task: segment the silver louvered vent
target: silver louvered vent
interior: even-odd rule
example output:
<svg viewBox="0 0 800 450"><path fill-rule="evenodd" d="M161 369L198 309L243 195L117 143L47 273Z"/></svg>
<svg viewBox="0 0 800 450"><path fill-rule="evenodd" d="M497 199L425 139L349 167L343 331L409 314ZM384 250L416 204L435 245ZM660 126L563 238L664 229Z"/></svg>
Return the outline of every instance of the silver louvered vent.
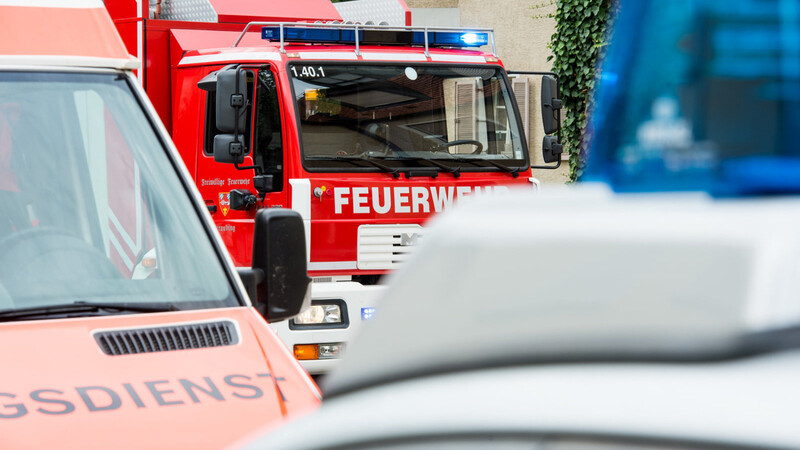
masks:
<svg viewBox="0 0 800 450"><path fill-rule="evenodd" d="M94 334L95 339L104 353L110 355L122 355L215 347L233 345L239 342L239 337L236 327L231 320L145 328L100 331Z"/></svg>
<svg viewBox="0 0 800 450"><path fill-rule="evenodd" d="M361 225L358 229L357 258L357 267L361 270L388 270L393 269L408 257L422 239L423 227L414 224L406 225Z"/></svg>

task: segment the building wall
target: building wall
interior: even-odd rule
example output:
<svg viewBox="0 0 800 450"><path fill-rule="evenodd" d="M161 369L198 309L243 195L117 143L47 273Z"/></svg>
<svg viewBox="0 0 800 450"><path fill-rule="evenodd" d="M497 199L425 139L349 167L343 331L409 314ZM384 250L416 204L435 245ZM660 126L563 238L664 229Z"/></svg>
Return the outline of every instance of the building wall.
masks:
<svg viewBox="0 0 800 450"><path fill-rule="evenodd" d="M412 25L417 26L456 27L460 27L460 13L459 8L410 8L412 16Z"/></svg>
<svg viewBox="0 0 800 450"><path fill-rule="evenodd" d="M495 30L496 49L499 56L507 70L533 71L546 72L551 70L552 64L546 60L551 53L547 46L555 29L555 21L551 18L536 18L532 17L555 12L555 4L533 9L532 5L537 2L530 0L405 0L412 13L412 25L429 26L454 26L484 28L491 28ZM529 109L531 118L529 126L530 132L528 138L532 164L537 165L544 164L541 158L541 145L542 137L540 112L539 85L538 78L530 83L530 96ZM557 170L534 170L534 176L545 183L562 183L567 181L569 172L568 161L565 154L561 167ZM459 24L452 23L457 11ZM448 20L448 23L436 23L437 20Z"/></svg>
<svg viewBox="0 0 800 450"><path fill-rule="evenodd" d="M459 0L405 0L406 5L410 8L457 8L459 5Z"/></svg>

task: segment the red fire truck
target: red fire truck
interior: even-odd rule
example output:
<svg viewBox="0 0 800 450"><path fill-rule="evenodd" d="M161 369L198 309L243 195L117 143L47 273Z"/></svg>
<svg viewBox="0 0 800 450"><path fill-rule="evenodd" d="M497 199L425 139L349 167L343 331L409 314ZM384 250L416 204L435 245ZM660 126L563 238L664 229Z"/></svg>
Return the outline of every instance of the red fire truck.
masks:
<svg viewBox="0 0 800 450"><path fill-rule="evenodd" d="M521 111L527 111L528 89L512 91L512 82L495 53L493 31L484 29L443 29L411 27L409 10L401 0L391 0L401 11L404 23L397 25L348 24L329 0L298 0L283 3L248 0L182 0L140 2L119 0L105 3L128 48L145 63L138 76L172 136L237 266L250 266L255 213L261 208L291 208L303 216L309 251L309 273L313 278L312 307L295 319L273 326L310 373L326 373L364 320L374 314L378 279L399 264L423 236L423 225L430 216L464 199L534 184ZM558 134L556 78L542 75L544 134ZM557 136L544 136L546 161L560 163Z"/></svg>

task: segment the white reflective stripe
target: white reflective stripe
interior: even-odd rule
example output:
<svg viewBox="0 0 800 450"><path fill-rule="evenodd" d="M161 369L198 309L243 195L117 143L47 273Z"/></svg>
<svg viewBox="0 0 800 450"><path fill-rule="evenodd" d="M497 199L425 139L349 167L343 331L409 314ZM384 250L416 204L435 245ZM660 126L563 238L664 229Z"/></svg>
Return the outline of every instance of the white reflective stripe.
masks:
<svg viewBox="0 0 800 450"><path fill-rule="evenodd" d="M534 177L529 177L529 181L531 184L532 182L533 190L537 192L540 190L541 186L541 181Z"/></svg>
<svg viewBox="0 0 800 450"><path fill-rule="evenodd" d="M311 214L310 209L311 196L310 179L288 179L292 188L291 201L291 209L299 213L303 221L305 230L307 257L307 261L310 261L311 221Z"/></svg>
<svg viewBox="0 0 800 450"><path fill-rule="evenodd" d="M135 55L141 62L143 55L144 51L143 42L143 34L144 20L139 20L136 27L137 33L137 54ZM144 85L144 74L145 68L143 64L140 70L137 71L137 78L142 86ZM142 8L140 4L141 0L137 0L137 14L140 19L144 19L142 16ZM148 10L148 17L149 15L149 8Z"/></svg>
<svg viewBox="0 0 800 450"><path fill-rule="evenodd" d="M131 259L125 251L115 235L111 232L109 235L109 240L111 244L116 250L120 258L127 268L127 269L132 271L134 267L133 261Z"/></svg>
<svg viewBox="0 0 800 450"><path fill-rule="evenodd" d="M291 208L299 213L304 220L310 220L310 206L311 198L310 179L290 179L289 182L292 187L292 191Z"/></svg>
<svg viewBox="0 0 800 450"><path fill-rule="evenodd" d="M0 0L0 6L16 6L37 7L60 8L101 8L104 6L101 0Z"/></svg>
<svg viewBox="0 0 800 450"><path fill-rule="evenodd" d="M308 262L308 270L320 271L321 270L353 270L357 269L357 261L335 261L331 262Z"/></svg>
<svg viewBox="0 0 800 450"><path fill-rule="evenodd" d="M466 62L481 63L486 63L484 56L457 55L454 54L431 54L431 60L434 61Z"/></svg>
<svg viewBox="0 0 800 450"><path fill-rule="evenodd" d="M179 62L179 66L192 64L218 62L225 62L234 63L251 60L258 60L281 61L281 55L277 52L247 52L225 53L205 55L200 55L185 57Z"/></svg>
<svg viewBox="0 0 800 450"><path fill-rule="evenodd" d="M372 60L389 61L393 60L402 61L428 61L424 54L408 53L382 53L366 52L362 52L362 58L366 60Z"/></svg>
<svg viewBox="0 0 800 450"><path fill-rule="evenodd" d="M357 57L354 51L352 52L300 52L299 54L301 59L313 59L326 60L330 59L351 60L357 60Z"/></svg>
<svg viewBox="0 0 800 450"><path fill-rule="evenodd" d="M131 237L127 230L120 222L114 213L113 208L109 207L108 212L111 223L122 238L130 253L132 253L137 258L143 247L143 232L140 184L140 175L138 165L134 161L134 178L135 218L135 229L134 231L135 237ZM122 257L129 269L132 269L132 263L114 234L110 233L112 239L112 243Z"/></svg>

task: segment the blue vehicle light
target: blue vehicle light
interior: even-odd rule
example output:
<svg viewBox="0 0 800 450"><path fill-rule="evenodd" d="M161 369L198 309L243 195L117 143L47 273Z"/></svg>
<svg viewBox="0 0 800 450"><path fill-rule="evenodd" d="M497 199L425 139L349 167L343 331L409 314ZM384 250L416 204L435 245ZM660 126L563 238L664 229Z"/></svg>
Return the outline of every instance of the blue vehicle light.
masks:
<svg viewBox="0 0 800 450"><path fill-rule="evenodd" d="M600 74L600 79L603 83L610 84L616 84L618 80L618 74L617 74L613 72L604 72Z"/></svg>
<svg viewBox="0 0 800 450"><path fill-rule="evenodd" d="M456 32L428 32L428 38L429 46L464 47L479 47L488 44L488 33L479 33L454 31ZM414 31L414 44L424 44L424 32L420 31Z"/></svg>
<svg viewBox="0 0 800 450"><path fill-rule="evenodd" d="M466 45L475 46L480 46L488 44L488 36L484 33L480 34L474 33L465 33L460 36L460 40Z"/></svg>
<svg viewBox="0 0 800 450"><path fill-rule="evenodd" d="M306 42L333 43L354 42L354 30L338 29L310 28L290 27L284 27L284 41ZM280 27L262 27L262 39L276 41L280 40Z"/></svg>
<svg viewBox="0 0 800 450"><path fill-rule="evenodd" d="M368 320L372 318L375 312L375 308L373 307L367 307L365 308L361 308L361 314L362 320Z"/></svg>
<svg viewBox="0 0 800 450"><path fill-rule="evenodd" d="M328 43L355 44L355 29L343 28L325 28L283 27L284 42ZM369 30L358 30L359 44L398 44L407 45L411 44L424 45L425 41L424 31L393 30ZM453 47L479 47L488 44L488 33L458 32L428 32L428 45L432 47L440 46ZM262 40L280 41L280 26L262 27Z"/></svg>
<svg viewBox="0 0 800 450"><path fill-rule="evenodd" d="M704 191L718 197L791 194L800 195L800 140L796 137L800 124L800 48L797 44L800 26L800 12L795 1L766 8L761 3L748 0L702 0L666 2L642 0L628 2L615 21L614 36L604 59L599 83L596 87L595 104L587 130L590 134L589 160L581 180L603 182L619 192Z"/></svg>

